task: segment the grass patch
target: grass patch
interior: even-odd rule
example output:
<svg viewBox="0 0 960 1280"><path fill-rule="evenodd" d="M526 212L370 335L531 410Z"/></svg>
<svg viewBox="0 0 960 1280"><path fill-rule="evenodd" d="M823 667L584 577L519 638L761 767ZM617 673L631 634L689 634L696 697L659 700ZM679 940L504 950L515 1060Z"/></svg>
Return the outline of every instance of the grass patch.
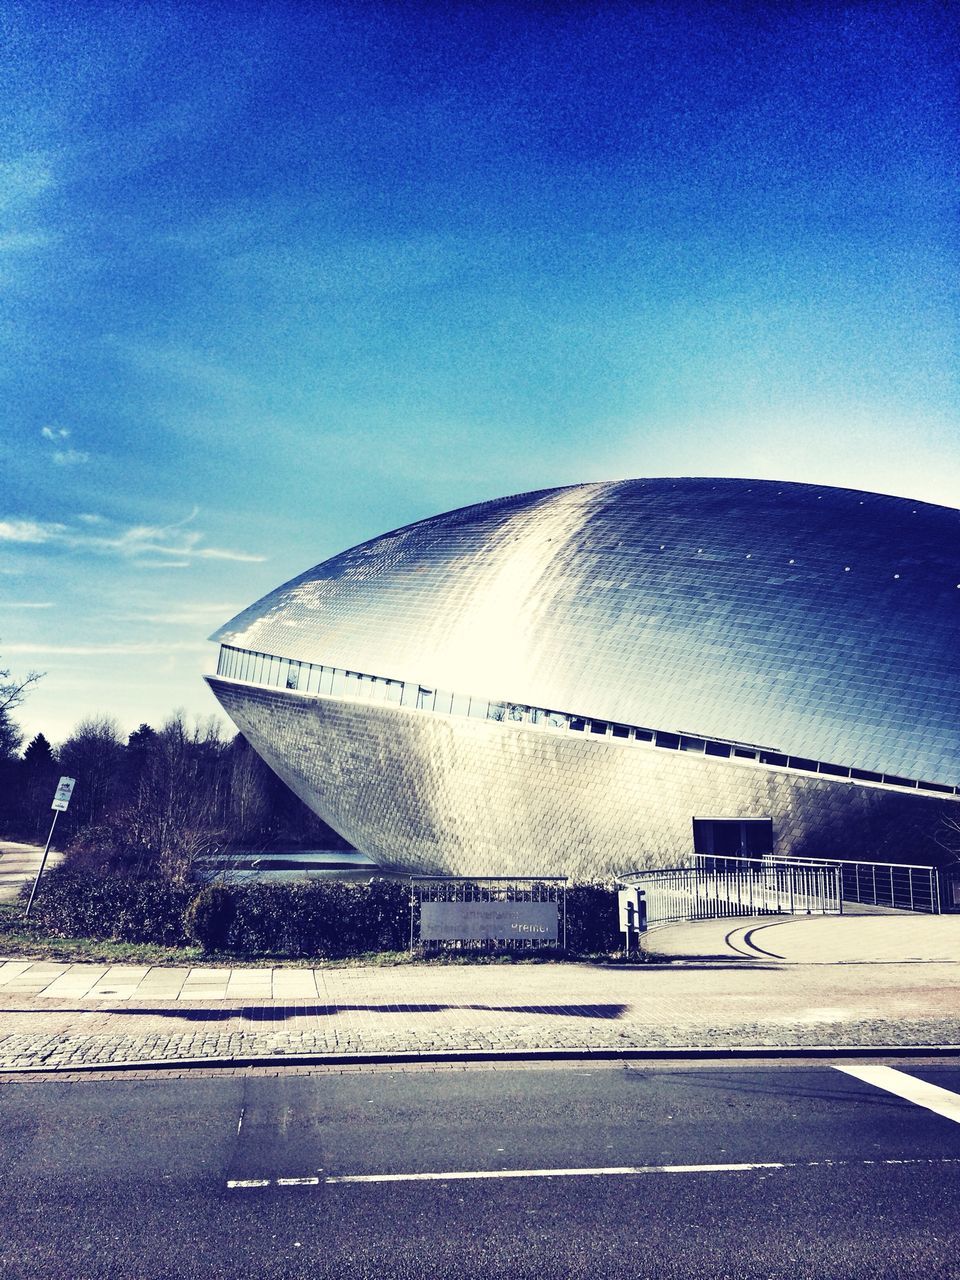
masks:
<svg viewBox="0 0 960 1280"><path fill-rule="evenodd" d="M607 963L624 958L616 953L581 955L539 952L445 952L429 955L399 951L370 952L342 959L276 956L267 954L245 955L206 952L197 946L166 947L161 945L92 939L55 937L23 916L23 904L0 904L0 957L8 959L27 959L72 963L77 962L181 967L264 968L324 968L391 967L414 965L441 966L577 963Z"/></svg>

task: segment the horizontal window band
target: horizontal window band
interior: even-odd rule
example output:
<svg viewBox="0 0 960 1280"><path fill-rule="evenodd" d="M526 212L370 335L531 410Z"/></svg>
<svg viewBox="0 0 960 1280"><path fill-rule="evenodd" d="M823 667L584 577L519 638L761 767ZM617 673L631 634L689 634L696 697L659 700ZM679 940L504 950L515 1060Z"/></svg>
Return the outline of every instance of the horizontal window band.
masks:
<svg viewBox="0 0 960 1280"><path fill-rule="evenodd" d="M938 795L960 796L960 786L921 781L781 752L770 748L687 733L658 730L524 704L438 690L415 681L406 681L223 645L220 651L216 675L248 685L322 696L343 696L400 708L576 732L587 737L639 742L665 749L736 761L752 761L761 765L829 778Z"/></svg>

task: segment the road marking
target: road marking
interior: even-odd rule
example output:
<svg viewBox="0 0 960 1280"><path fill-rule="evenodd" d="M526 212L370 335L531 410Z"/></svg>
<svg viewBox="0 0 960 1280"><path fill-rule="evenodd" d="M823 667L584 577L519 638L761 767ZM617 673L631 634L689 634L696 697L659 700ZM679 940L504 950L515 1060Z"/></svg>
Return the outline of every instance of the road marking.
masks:
<svg viewBox="0 0 960 1280"><path fill-rule="evenodd" d="M618 1165L603 1169L477 1169L448 1171L441 1174L349 1174L325 1180L330 1185L337 1183L437 1183L485 1178L623 1178L637 1174L736 1174L752 1169L786 1169L778 1160L775 1164L731 1165Z"/></svg>
<svg viewBox="0 0 960 1280"><path fill-rule="evenodd" d="M262 1189L270 1186L285 1187L374 1183L574 1177L632 1176L667 1174L740 1172L852 1166L960 1165L960 1157L917 1157L905 1158L846 1160L827 1159L802 1162L757 1162L733 1164L640 1166L607 1167L568 1169L458 1171L328 1176L322 1179L318 1177L239 1180L226 1182L228 1189Z"/></svg>
<svg viewBox="0 0 960 1280"><path fill-rule="evenodd" d="M836 1065L836 1069L902 1098L960 1124L960 1094L929 1083L899 1070L884 1065Z"/></svg>

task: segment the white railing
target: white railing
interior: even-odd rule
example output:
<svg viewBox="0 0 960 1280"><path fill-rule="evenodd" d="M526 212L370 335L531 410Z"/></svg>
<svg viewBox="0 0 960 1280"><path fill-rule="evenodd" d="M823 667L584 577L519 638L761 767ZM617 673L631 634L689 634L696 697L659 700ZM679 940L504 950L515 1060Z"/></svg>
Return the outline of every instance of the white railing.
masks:
<svg viewBox="0 0 960 1280"><path fill-rule="evenodd" d="M697 855L696 866L636 872L619 878L622 882L644 893L647 926L673 921L773 914L840 915L841 909L840 870L835 867L736 857L712 857Z"/></svg>
<svg viewBox="0 0 960 1280"><path fill-rule="evenodd" d="M938 868L930 865L900 864L843 859L791 858L789 863L817 867L837 867L840 874L843 901L940 915L942 908ZM768 859L776 864L781 861L775 854Z"/></svg>

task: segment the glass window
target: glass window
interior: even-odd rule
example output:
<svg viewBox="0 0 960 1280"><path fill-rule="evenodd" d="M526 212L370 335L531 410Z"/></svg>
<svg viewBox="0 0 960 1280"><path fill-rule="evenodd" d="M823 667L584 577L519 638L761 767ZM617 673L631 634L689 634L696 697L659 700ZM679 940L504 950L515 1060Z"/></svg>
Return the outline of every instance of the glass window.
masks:
<svg viewBox="0 0 960 1280"><path fill-rule="evenodd" d="M607 730L607 722L593 720L595 721L591 721L590 730L592 734L601 735L605 735Z"/></svg>
<svg viewBox="0 0 960 1280"><path fill-rule="evenodd" d="M628 738L630 731L628 726L620 724L613 724L611 732L613 737L624 739Z"/></svg>
<svg viewBox="0 0 960 1280"><path fill-rule="evenodd" d="M487 719L495 721L503 721L506 714L506 704L502 702L489 702L487 710Z"/></svg>
<svg viewBox="0 0 960 1280"><path fill-rule="evenodd" d="M580 717L571 717L569 721L569 728L574 731L583 732L586 726L586 721Z"/></svg>
<svg viewBox="0 0 960 1280"><path fill-rule="evenodd" d="M433 710L435 705L435 699L436 695L434 690L419 686L417 692L417 698L416 705L418 710Z"/></svg>
<svg viewBox="0 0 960 1280"><path fill-rule="evenodd" d="M386 699L387 703L400 704L403 688L402 682L391 680L386 681Z"/></svg>
<svg viewBox="0 0 960 1280"><path fill-rule="evenodd" d="M451 714L459 716L465 716L468 714L470 699L467 695L459 694L454 694L452 698L451 709Z"/></svg>
<svg viewBox="0 0 960 1280"><path fill-rule="evenodd" d="M292 690L297 690L299 686L300 672L301 665L298 661L290 660L286 678L286 688Z"/></svg>

